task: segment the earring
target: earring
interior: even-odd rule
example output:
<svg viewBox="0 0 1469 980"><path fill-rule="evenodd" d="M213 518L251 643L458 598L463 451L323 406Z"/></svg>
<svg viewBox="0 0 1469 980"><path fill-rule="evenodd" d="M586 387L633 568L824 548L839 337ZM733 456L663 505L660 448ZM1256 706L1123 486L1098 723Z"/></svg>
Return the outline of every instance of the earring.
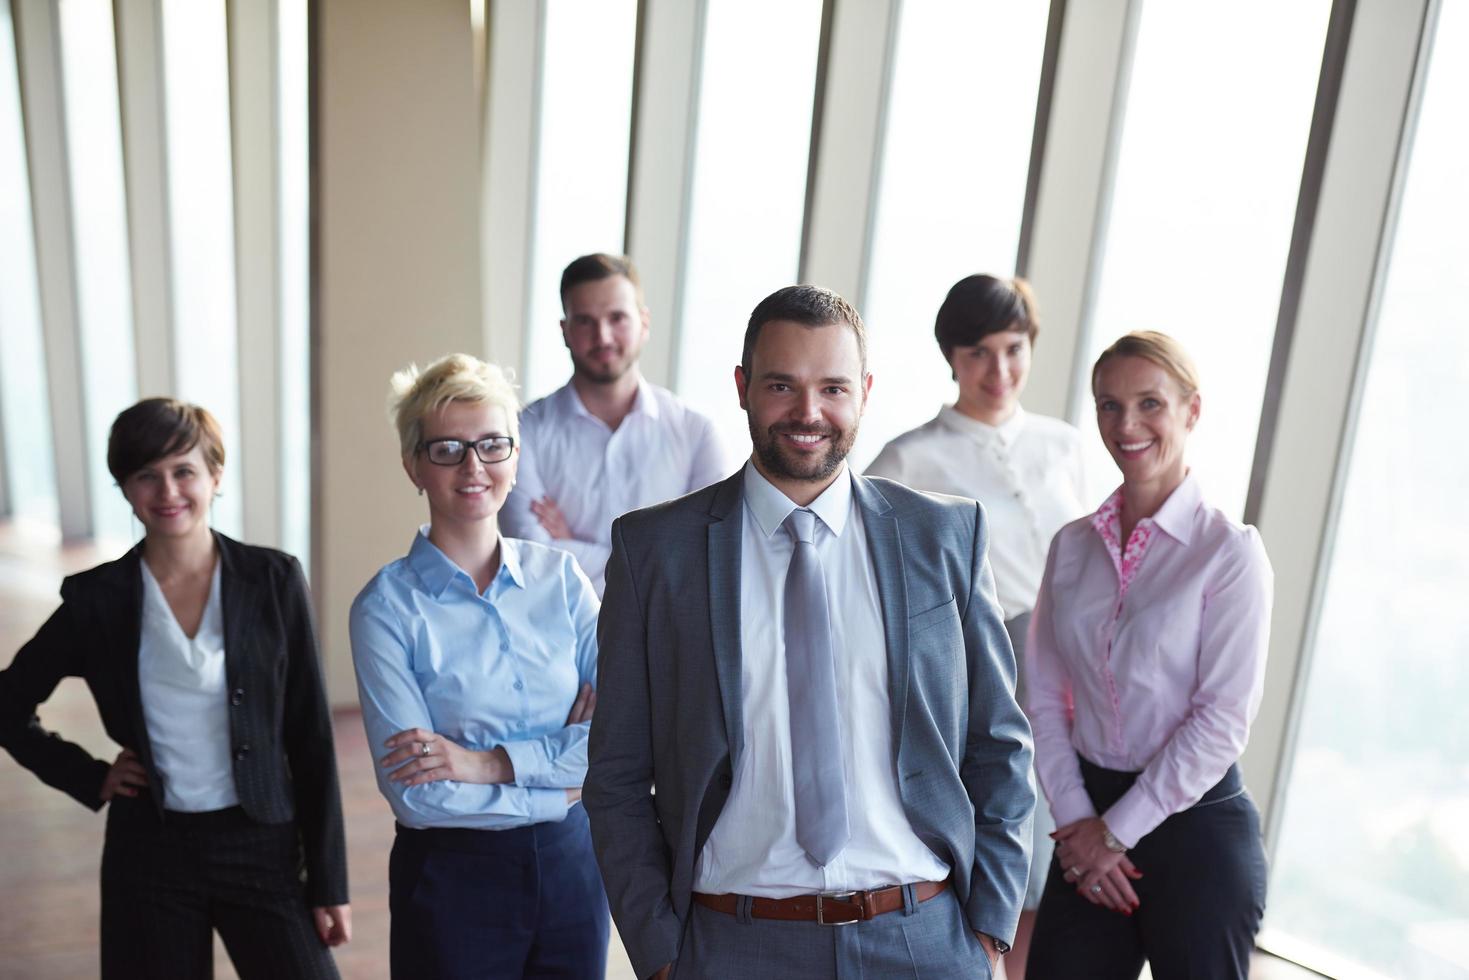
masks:
<svg viewBox="0 0 1469 980"><path fill-rule="evenodd" d="M425 491L423 487L419 485L417 492L419 496L423 496Z"/></svg>

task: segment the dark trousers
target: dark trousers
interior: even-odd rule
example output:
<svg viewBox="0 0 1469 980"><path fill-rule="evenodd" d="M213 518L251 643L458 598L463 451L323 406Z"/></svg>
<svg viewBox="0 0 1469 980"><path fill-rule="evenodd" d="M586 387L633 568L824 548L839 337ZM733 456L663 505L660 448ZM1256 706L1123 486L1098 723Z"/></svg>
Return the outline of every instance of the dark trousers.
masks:
<svg viewBox="0 0 1469 980"><path fill-rule="evenodd" d="M1139 842L1128 855L1144 877L1132 883L1141 904L1131 918L1092 903L1078 895L1055 859L1051 862L1031 946L1026 980L1067 980L1083 976L1095 980L1136 980L1146 959L1156 980L1246 980L1255 937L1263 917L1266 889L1266 865L1257 807L1244 789L1238 767L1231 767L1223 779L1191 809L1172 815ZM1084 783L1098 813L1105 812L1132 784L1138 775L1103 769L1081 759Z"/></svg>
<svg viewBox="0 0 1469 980"><path fill-rule="evenodd" d="M330 953L317 936L299 875L299 847L294 824L270 825L256 823L238 807L205 813L159 815L150 797L115 798L109 806L101 875L102 892L101 973L104 980L205 980L213 976L213 930L217 929L241 980L300 978L306 980L335 980L338 974Z"/></svg>
<svg viewBox="0 0 1469 980"><path fill-rule="evenodd" d="M395 980L455 980L532 977L601 978L605 975L610 926L607 900L594 857L585 810L573 805L564 821L506 830L435 829L417 830L399 827L390 858L390 973Z"/></svg>

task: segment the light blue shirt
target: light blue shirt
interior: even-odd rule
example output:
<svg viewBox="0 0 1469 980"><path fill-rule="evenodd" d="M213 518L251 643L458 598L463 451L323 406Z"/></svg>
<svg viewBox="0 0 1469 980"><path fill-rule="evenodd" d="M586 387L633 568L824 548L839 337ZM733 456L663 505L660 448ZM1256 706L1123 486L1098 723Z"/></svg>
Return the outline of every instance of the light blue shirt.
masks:
<svg viewBox="0 0 1469 980"><path fill-rule="evenodd" d="M500 569L482 595L470 577L428 540L425 527L416 536L407 556L384 567L357 596L350 613L351 644L365 729L374 759L383 757L387 738L412 727L428 729L466 748L481 751L503 746L514 766L515 783L489 785L443 780L406 788L388 779L388 771L377 766L377 782L400 824L414 828L446 827L502 829L564 819L568 806L564 789L583 785L590 722L569 726L565 722L582 683L596 683L598 597L570 554L531 542L502 537Z"/></svg>

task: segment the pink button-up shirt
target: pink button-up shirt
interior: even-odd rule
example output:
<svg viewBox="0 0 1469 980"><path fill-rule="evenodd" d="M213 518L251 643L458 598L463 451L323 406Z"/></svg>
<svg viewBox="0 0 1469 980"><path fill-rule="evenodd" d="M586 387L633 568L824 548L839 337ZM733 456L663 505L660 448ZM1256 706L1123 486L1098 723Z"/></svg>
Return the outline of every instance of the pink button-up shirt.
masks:
<svg viewBox="0 0 1469 980"><path fill-rule="evenodd" d="M1104 768L1142 773L1133 786L1103 816L1113 835L1130 848L1171 814L1190 808L1240 757L1262 693L1274 577L1258 533L1204 503L1196 478L1189 474L1153 517L1139 522L1125 544L1120 540L1120 489L1093 515L1065 525L1053 540L1029 632L1027 712L1033 727L1038 775L1058 827L1097 814L1084 787L1077 754Z"/></svg>

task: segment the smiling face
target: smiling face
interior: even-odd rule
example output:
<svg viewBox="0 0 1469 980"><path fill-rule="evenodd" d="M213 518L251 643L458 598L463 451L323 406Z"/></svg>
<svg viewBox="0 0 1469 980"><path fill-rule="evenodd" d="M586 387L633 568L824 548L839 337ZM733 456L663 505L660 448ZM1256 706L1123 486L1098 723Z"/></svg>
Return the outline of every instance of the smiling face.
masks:
<svg viewBox="0 0 1469 980"><path fill-rule="evenodd" d="M128 476L122 484L122 491L149 537L183 537L192 534L207 534L210 505L218 490L223 471L210 473L202 448L197 445L187 451L164 457L147 464Z"/></svg>
<svg viewBox="0 0 1469 980"><path fill-rule="evenodd" d="M1185 443L1200 414L1201 401L1198 392L1186 393L1178 381L1163 367L1143 357L1122 355L1106 359L1096 371L1095 398L1098 428L1106 447L1121 471L1125 482L1137 485L1153 484L1171 487L1181 482L1187 470L1184 458Z"/></svg>
<svg viewBox="0 0 1469 980"><path fill-rule="evenodd" d="M565 317L561 322L564 342L572 358L575 375L589 381L605 384L617 381L636 365L649 331L649 314L639 301L637 289L626 276L614 275L601 279L582 283L571 288L565 296Z"/></svg>
<svg viewBox="0 0 1469 980"><path fill-rule="evenodd" d="M1003 331L985 335L976 344L953 347L948 360L960 389L956 409L966 415L991 425L998 425L1014 414L1025 386L1031 362L1031 340L1025 331Z"/></svg>
<svg viewBox="0 0 1469 980"><path fill-rule="evenodd" d="M752 353L748 378L740 367L734 372L741 405L747 414L756 468L791 499L804 505L826 488L853 446L871 385L871 376L862 373L860 351L852 327L839 323L813 327L786 320L775 320L763 325Z"/></svg>
<svg viewBox="0 0 1469 980"><path fill-rule="evenodd" d="M404 467L415 484L423 489L428 501L431 525L438 527L467 524L496 518L514 482L519 450L518 444L506 460L488 464L482 463L472 447L467 448L462 461L454 465L440 465L431 463L422 447L404 459ZM470 444L491 436L511 436L508 414L502 406L487 402L452 401L422 419L422 443L445 439L456 439Z"/></svg>

